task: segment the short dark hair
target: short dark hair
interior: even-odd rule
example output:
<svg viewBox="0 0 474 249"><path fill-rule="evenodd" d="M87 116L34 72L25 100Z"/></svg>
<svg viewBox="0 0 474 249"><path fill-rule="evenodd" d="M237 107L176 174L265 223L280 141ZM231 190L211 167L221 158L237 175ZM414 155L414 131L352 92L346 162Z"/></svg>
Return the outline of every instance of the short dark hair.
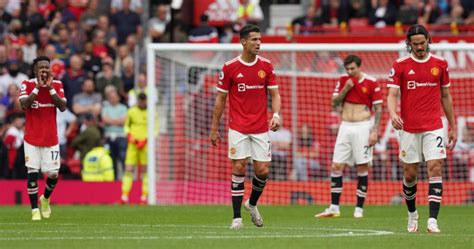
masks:
<svg viewBox="0 0 474 249"><path fill-rule="evenodd" d="M46 62L50 63L50 58L46 56L40 56L36 57L33 61L32 65L33 71L34 71L36 64L41 61L48 61Z"/></svg>
<svg viewBox="0 0 474 249"><path fill-rule="evenodd" d="M431 37L428 31L424 26L419 24L415 24L415 25L410 26L407 32L406 39L406 44L408 52L412 52L410 51L412 50L410 44L411 40L411 36L417 35L421 34L425 36L425 37L428 41L428 43L431 43ZM429 50L429 45L428 47L428 52Z"/></svg>
<svg viewBox="0 0 474 249"><path fill-rule="evenodd" d="M344 60L343 64L345 65L343 66L346 66L354 62L359 67L360 67L362 62L361 58L355 55L348 55Z"/></svg>
<svg viewBox="0 0 474 249"><path fill-rule="evenodd" d="M200 21L203 22L208 22L209 18L210 17L206 14L202 14L200 17Z"/></svg>
<svg viewBox="0 0 474 249"><path fill-rule="evenodd" d="M246 39L249 35L251 32L255 32L260 33L260 28L257 26L253 24L246 24L240 31L240 39Z"/></svg>

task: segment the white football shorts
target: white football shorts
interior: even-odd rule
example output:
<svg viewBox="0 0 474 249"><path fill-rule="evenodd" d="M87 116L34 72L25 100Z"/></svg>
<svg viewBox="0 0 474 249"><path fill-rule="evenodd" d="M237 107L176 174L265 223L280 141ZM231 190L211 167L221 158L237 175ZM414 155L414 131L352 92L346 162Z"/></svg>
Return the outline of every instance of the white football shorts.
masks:
<svg viewBox="0 0 474 249"><path fill-rule="evenodd" d="M369 163L371 165L373 154L373 147L369 147L369 142L370 130L372 126L372 121L368 120L369 121L355 122L347 122L343 121L340 126L338 132L334 149L333 160L334 163L347 164L351 166Z"/></svg>
<svg viewBox="0 0 474 249"><path fill-rule="evenodd" d="M411 133L404 131L400 131L400 152L399 159L405 163L418 163L423 161L423 157L425 161L447 158L446 157L446 150L445 146L446 142L444 134L443 129L437 129L439 130L428 131L420 133Z"/></svg>
<svg viewBox="0 0 474 249"><path fill-rule="evenodd" d="M25 140L24 144L25 160L25 165L30 168L40 170L43 172L58 171L60 167L59 144L49 147L43 147L35 146L28 144Z"/></svg>
<svg viewBox="0 0 474 249"><path fill-rule="evenodd" d="M234 130L229 129L228 134L228 157L235 160L248 158L249 157L256 161L267 162L271 161L271 144L268 132L257 134L244 134Z"/></svg>

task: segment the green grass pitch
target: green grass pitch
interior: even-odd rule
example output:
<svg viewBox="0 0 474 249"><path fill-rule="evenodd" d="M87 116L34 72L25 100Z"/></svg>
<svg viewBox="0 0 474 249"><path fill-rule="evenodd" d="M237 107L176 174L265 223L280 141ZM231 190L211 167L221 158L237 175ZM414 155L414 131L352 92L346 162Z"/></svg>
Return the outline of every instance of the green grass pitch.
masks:
<svg viewBox="0 0 474 249"><path fill-rule="evenodd" d="M365 208L365 217L361 219L352 218L353 206L343 206L341 218L314 219L313 215L325 208L321 206L263 206L259 208L264 218L264 228L255 228L250 220L250 216L243 208L244 228L236 231L229 229L232 214L229 206L53 206L51 219L32 222L29 206L0 206L0 248L49 248L79 248L83 249L96 248L178 248L182 249L199 248L211 249L216 248L332 248L337 249L361 248L366 249L413 248L474 249L474 206L442 206L439 223L442 234L431 235L425 231L428 212L426 205L419 207L420 219L419 223L420 231L415 234L409 234L406 230L406 206L369 206Z"/></svg>

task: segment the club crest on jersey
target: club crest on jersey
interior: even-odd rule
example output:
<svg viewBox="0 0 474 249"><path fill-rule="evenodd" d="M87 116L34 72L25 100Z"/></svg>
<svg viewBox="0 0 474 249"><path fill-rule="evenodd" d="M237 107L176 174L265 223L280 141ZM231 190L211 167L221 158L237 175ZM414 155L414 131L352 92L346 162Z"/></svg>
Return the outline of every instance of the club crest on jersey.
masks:
<svg viewBox="0 0 474 249"><path fill-rule="evenodd" d="M28 162L29 161L29 157L27 156L25 156L25 162Z"/></svg>
<svg viewBox="0 0 474 249"><path fill-rule="evenodd" d="M438 76L439 74L439 68L438 67L435 67L431 68L431 74L434 76Z"/></svg>
<svg viewBox="0 0 474 249"><path fill-rule="evenodd" d="M258 72L258 76L263 79L265 78L266 74L264 70L259 70Z"/></svg>
<svg viewBox="0 0 474 249"><path fill-rule="evenodd" d="M362 89L361 89L364 94L367 94L368 93L368 89L366 87L362 87Z"/></svg>
<svg viewBox="0 0 474 249"><path fill-rule="evenodd" d="M401 156L404 157L406 156L406 151L402 150L401 152Z"/></svg>
<svg viewBox="0 0 474 249"><path fill-rule="evenodd" d="M230 149L230 154L233 155L236 153L236 148L232 147Z"/></svg>

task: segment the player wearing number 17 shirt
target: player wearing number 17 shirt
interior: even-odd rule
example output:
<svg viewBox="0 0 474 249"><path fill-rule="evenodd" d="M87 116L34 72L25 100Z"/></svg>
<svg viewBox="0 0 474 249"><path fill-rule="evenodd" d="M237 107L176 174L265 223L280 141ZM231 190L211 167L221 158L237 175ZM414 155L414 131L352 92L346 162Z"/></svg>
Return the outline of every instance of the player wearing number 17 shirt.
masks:
<svg viewBox="0 0 474 249"><path fill-rule="evenodd" d="M269 128L274 131L278 130L280 126L280 119L279 114L281 103L278 87L275 81L275 75L271 61L257 55L260 49L261 37L259 28L254 25L245 25L240 32L240 41L243 47L243 51L241 55L225 63L220 74L217 86L218 92L213 112L210 136L211 143L215 146L219 145L220 137L218 130L219 122L224 110L227 95L229 95L229 107L228 156L232 161L232 181L231 185L232 203L234 214L231 229L239 229L243 227L241 215L241 206L244 194L244 187L245 169L247 162L247 158L252 157L255 174L252 180L252 189L250 197L244 204L245 209L250 212L252 221L257 227L263 226L263 220L257 208L257 202L266 185L271 157L270 141L268 132ZM268 125L267 108L267 91L271 96L273 116Z"/></svg>
<svg viewBox="0 0 474 249"><path fill-rule="evenodd" d="M26 120L24 141L25 163L27 170L27 189L32 209L32 220L41 220L41 215L44 218L49 218L51 213L50 204L50 197L57 183L58 174L60 166L59 148L56 119L56 108L63 112L66 108L66 100L61 82L53 79L53 77L50 66L50 59L45 56L40 56L34 59L32 67L36 78L26 80L21 83L21 87L19 99L23 110L25 111ZM38 207L38 186L37 182L40 170L48 176L46 182L44 193L40 198L41 206L41 211Z"/></svg>
<svg viewBox="0 0 474 249"><path fill-rule="evenodd" d="M425 159L428 168L429 186L428 194L429 210L429 217L427 225L427 233L440 233L437 221L443 191L442 180L442 169L443 159L446 158L445 141L441 116L441 108L443 109L449 124L448 140L447 147L453 149L457 140L456 127L452 101L449 89L450 85L448 69L448 65L445 59L430 53L429 46L431 38L426 28L421 25L414 25L409 28L406 38L407 47L410 54L395 61L389 75L389 93L387 99L388 107L392 124L395 129L400 130L400 152L399 156L403 166L403 190L408 210L408 223L407 228L408 232L418 232L418 214L415 205L416 201L418 166ZM397 99L400 94L400 116L397 112Z"/></svg>

